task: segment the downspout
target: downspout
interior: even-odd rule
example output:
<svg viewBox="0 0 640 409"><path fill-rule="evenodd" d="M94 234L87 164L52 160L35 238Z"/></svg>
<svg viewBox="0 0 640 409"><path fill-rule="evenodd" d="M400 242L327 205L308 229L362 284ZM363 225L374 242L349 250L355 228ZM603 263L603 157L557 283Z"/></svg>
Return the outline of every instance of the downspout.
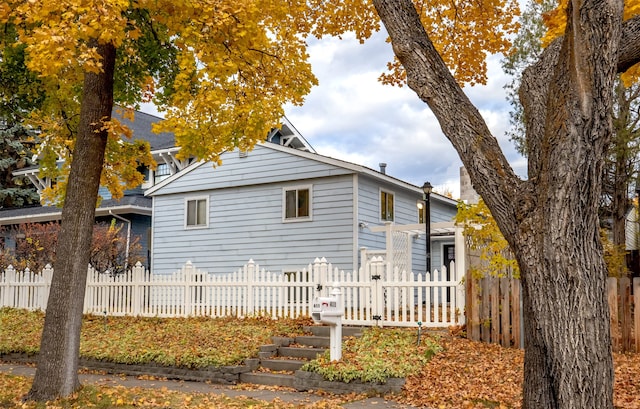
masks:
<svg viewBox="0 0 640 409"><path fill-rule="evenodd" d="M355 172L352 177L352 181L353 209L352 208L353 215L353 236L352 259L353 272L357 272L359 267L358 260L360 249L359 247L360 235L359 206L359 175ZM363 264L361 259L360 263Z"/></svg>
<svg viewBox="0 0 640 409"><path fill-rule="evenodd" d="M127 235L125 253L125 270L126 272L128 266L129 250L130 243L131 227L131 221L121 216L117 215L112 212L112 210L109 210L109 214L115 218L118 219L127 223Z"/></svg>

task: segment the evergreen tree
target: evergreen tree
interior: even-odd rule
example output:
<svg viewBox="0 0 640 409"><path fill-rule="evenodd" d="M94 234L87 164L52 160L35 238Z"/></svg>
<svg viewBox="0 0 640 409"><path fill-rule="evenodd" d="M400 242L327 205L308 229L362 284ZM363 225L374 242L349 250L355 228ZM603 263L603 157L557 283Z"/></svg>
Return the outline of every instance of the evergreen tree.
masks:
<svg viewBox="0 0 640 409"><path fill-rule="evenodd" d="M13 171L34 165L31 159L32 153L32 143L29 142L31 132L18 124L11 125L13 126L5 125L0 126L0 207L20 207L26 205L38 203L39 196L34 186L25 177L13 177Z"/></svg>
<svg viewBox="0 0 640 409"><path fill-rule="evenodd" d="M33 165L32 159L36 138L36 133L21 124L29 113L40 105L44 94L40 88L40 83L36 75L28 70L25 65L24 45L17 45L17 35L12 25L5 25L0 34L0 42L5 46L0 48L0 207L18 207L39 202L39 196L35 188L23 177L16 178L11 174L16 170Z"/></svg>

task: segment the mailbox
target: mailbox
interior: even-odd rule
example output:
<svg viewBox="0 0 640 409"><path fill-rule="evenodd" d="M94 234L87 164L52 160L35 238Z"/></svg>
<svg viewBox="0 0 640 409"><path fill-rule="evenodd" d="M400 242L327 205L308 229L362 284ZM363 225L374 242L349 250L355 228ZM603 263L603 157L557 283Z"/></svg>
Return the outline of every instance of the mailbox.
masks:
<svg viewBox="0 0 640 409"><path fill-rule="evenodd" d="M330 361L341 360L342 330L342 316L344 315L343 302L341 298L342 294L339 283L337 282L333 284L333 288L329 297L322 297L318 296L314 298L312 309L312 318L316 323L329 324L330 332Z"/></svg>
<svg viewBox="0 0 640 409"><path fill-rule="evenodd" d="M339 302L338 297L315 297L312 310L312 318L317 323L321 323L335 325L338 323L338 319L342 316L339 306Z"/></svg>

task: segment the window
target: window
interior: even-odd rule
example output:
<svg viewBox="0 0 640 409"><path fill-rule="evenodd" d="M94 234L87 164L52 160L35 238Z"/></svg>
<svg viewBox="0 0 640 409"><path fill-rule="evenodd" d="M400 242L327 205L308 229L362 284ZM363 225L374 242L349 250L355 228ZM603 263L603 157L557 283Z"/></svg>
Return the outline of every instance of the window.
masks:
<svg viewBox="0 0 640 409"><path fill-rule="evenodd" d="M168 164L164 163L160 164L158 164L154 173L154 183L156 184L165 179L171 175L171 170Z"/></svg>
<svg viewBox="0 0 640 409"><path fill-rule="evenodd" d="M389 192L384 191L380 190L380 217L382 221L394 221L394 194Z"/></svg>
<svg viewBox="0 0 640 409"><path fill-rule="evenodd" d="M186 200L186 214L185 227L190 228L207 227L208 223L208 198L197 198L195 199L190 199Z"/></svg>
<svg viewBox="0 0 640 409"><path fill-rule="evenodd" d="M310 185L305 187L291 188L284 189L284 221L311 220L311 189Z"/></svg>

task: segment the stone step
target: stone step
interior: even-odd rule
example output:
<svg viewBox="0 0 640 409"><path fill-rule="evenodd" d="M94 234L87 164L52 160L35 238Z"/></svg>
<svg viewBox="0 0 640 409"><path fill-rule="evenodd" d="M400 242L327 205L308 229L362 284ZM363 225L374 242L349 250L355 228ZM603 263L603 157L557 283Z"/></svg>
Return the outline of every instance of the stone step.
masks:
<svg viewBox="0 0 640 409"><path fill-rule="evenodd" d="M288 346L295 341L294 340L294 339L290 337L286 337L274 336L271 338L273 343L279 347L282 346Z"/></svg>
<svg viewBox="0 0 640 409"><path fill-rule="evenodd" d="M280 347L278 351L278 355L282 357L287 357L300 358L310 360L316 359L317 355L324 353L327 350L324 348L318 348L310 347L306 348L290 347Z"/></svg>
<svg viewBox="0 0 640 409"><path fill-rule="evenodd" d="M304 329L305 331L313 333L314 336L329 337L330 331L330 327L326 325L315 325L311 326L305 326ZM343 337L347 337L352 336L357 337L361 336L364 329L363 327L347 326L342 326L342 333Z"/></svg>
<svg viewBox="0 0 640 409"><path fill-rule="evenodd" d="M294 375L282 374L278 374L262 372L249 372L240 374L240 381L246 383L256 384L261 385L276 386L293 387L295 378Z"/></svg>
<svg viewBox="0 0 640 409"><path fill-rule="evenodd" d="M303 360L287 359L261 359L260 362L260 366L269 370L274 371L289 371L293 372L301 368L307 361Z"/></svg>
<svg viewBox="0 0 640 409"><path fill-rule="evenodd" d="M314 347L321 348L330 348L330 337L326 336L327 337L319 336L296 336L295 339L295 343L301 345Z"/></svg>

